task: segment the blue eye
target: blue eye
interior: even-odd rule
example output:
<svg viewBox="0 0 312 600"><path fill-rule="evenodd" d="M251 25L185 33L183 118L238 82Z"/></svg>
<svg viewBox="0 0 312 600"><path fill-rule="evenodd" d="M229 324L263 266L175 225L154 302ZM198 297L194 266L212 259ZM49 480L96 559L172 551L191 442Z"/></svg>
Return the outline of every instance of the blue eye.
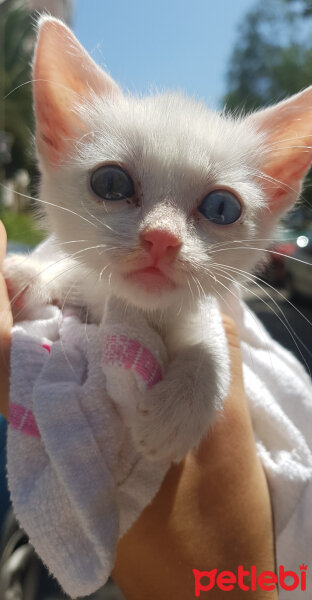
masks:
<svg viewBox="0 0 312 600"><path fill-rule="evenodd" d="M134 184L130 176L125 169L122 168L117 165L102 165L91 174L90 183L92 189L95 194L104 200L111 201L115 201L132 198L135 193Z"/></svg>
<svg viewBox="0 0 312 600"><path fill-rule="evenodd" d="M198 209L208 220L218 225L227 225L233 223L238 220L241 214L242 210L241 204L232 192L225 190L214 190L203 199Z"/></svg>

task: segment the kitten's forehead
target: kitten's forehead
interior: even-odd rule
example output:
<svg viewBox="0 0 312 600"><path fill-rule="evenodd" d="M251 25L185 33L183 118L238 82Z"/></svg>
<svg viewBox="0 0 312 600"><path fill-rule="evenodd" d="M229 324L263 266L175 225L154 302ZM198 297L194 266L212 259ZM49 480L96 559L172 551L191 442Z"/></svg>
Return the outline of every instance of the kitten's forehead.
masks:
<svg viewBox="0 0 312 600"><path fill-rule="evenodd" d="M147 209L156 202L169 201L180 207L189 214L205 195L214 187L227 187L236 191L238 195L247 200L251 210L259 204L259 189L254 177L261 155L261 138L251 127L246 125L243 119L230 117L207 109L203 104L176 93L168 93L142 98L123 96L112 101L96 96L89 105L82 109L82 116L91 135L82 139L79 155L79 168L91 170L102 163L109 162L116 162L126 168L140 189L144 198L144 204Z"/></svg>
<svg viewBox="0 0 312 600"><path fill-rule="evenodd" d="M92 143L89 147L89 158L91 162L104 160L119 160L126 163L134 161L145 174L157 171L157 167L169 172L180 167L195 169L206 174L210 170L217 174L225 170L253 167L259 162L259 136L239 118L235 119L207 109L204 104L177 93L167 93L143 98L124 96L113 103L108 103L106 98L96 98L84 113L88 127L93 133Z"/></svg>

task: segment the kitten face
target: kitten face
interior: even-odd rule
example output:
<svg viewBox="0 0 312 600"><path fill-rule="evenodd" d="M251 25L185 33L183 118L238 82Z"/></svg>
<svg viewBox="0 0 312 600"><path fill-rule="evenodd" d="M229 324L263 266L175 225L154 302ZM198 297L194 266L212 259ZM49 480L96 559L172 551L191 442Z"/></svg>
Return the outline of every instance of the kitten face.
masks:
<svg viewBox="0 0 312 600"><path fill-rule="evenodd" d="M49 226L64 250L96 274L105 289L133 304L149 310L190 303L207 294L223 295L231 279L239 279L241 272L250 271L261 258L260 250L268 245L278 218L295 200L300 190L301 180L310 164L312 151L308 142L311 125L311 88L276 106L244 118L234 118L210 111L201 104L173 92L139 99L123 95L111 78L99 69L67 28L57 20L44 17L40 22L40 32L34 67L34 95L37 120L37 146L42 175L41 191ZM211 208L226 214L228 210L231 218L224 221L210 218L206 208L207 196L216 190L225 191L226 198ZM124 193L114 196L115 176ZM109 192L107 196L96 193L96 186ZM300 134L300 144L290 142Z"/></svg>
<svg viewBox="0 0 312 600"><path fill-rule="evenodd" d="M46 206L52 229L62 243L81 239L87 241L68 246L79 252L76 258L97 272L102 281L109 285L113 293L146 309L164 307L184 298L191 300L203 293L216 293L218 274L215 264L249 269L256 259L257 253L228 250L233 247L233 240L245 240L253 247L255 237L265 238L262 215L265 211L264 195L255 177L262 137L251 129L247 131L243 121L235 121L211 112L201 105L179 95L169 94L145 99L122 98L116 103L110 103L104 98L98 98L81 112L89 132L77 145L71 157L55 172L46 171L43 175L42 196L57 206ZM90 186L90 178L93 172L102 165L118 165L125 169L133 181L135 192L133 198L121 200L104 200L96 196ZM242 213L237 221L228 225L218 225L207 219L199 210L202 200L215 189L232 191L241 203ZM173 235L179 243L175 251L164 252L156 258L149 252L143 232L159 229ZM59 211L60 203L73 212ZM96 246L88 251L82 249Z"/></svg>

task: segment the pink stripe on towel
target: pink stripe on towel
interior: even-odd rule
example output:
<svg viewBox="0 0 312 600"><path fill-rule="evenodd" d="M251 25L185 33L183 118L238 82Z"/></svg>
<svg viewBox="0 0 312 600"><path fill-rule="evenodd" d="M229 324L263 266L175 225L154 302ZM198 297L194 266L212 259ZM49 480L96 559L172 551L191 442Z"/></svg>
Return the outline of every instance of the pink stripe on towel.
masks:
<svg viewBox="0 0 312 600"><path fill-rule="evenodd" d="M19 431L24 434L33 437L41 438L40 433L34 416L31 410L24 407L24 406L14 403L10 403L9 416L9 422L12 429Z"/></svg>
<svg viewBox="0 0 312 600"><path fill-rule="evenodd" d="M105 341L103 345L103 350L102 359L104 364L123 368L129 370L135 371L146 384L147 388L150 388L162 379L162 372L159 364L151 352L147 348L143 346L136 340L128 338L126 335L113 334L105 337Z"/></svg>

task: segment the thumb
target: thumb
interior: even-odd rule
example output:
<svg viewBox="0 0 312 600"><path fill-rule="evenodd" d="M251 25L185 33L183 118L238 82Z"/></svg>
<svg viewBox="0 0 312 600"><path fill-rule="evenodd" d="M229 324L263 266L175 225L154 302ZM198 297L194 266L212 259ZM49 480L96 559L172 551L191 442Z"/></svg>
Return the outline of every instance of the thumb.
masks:
<svg viewBox="0 0 312 600"><path fill-rule="evenodd" d="M4 277L0 271L0 373L1 373L0 382L0 412L4 417L8 418L9 379L10 346L10 334L12 326L12 315ZM1 270L2 265L6 250L6 232L1 220L0 223L0 270Z"/></svg>

